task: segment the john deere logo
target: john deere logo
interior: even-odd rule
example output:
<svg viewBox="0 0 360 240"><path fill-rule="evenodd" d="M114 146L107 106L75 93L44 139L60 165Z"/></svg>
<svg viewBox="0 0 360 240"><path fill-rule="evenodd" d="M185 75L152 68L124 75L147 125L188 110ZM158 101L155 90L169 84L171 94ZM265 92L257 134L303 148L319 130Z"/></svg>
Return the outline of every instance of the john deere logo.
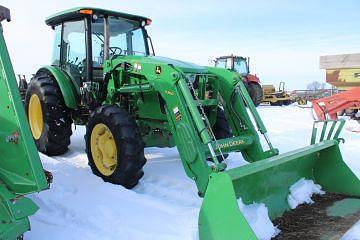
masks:
<svg viewBox="0 0 360 240"><path fill-rule="evenodd" d="M222 148L220 149L232 147L244 144L245 142L242 140L237 140L235 141L231 141L220 144L218 144L216 145L216 149Z"/></svg>
<svg viewBox="0 0 360 240"><path fill-rule="evenodd" d="M165 90L165 93L169 95L174 95L174 92L173 92L169 90Z"/></svg>
<svg viewBox="0 0 360 240"><path fill-rule="evenodd" d="M156 66L155 71L156 74L161 74L161 70L162 72L161 67L162 66Z"/></svg>

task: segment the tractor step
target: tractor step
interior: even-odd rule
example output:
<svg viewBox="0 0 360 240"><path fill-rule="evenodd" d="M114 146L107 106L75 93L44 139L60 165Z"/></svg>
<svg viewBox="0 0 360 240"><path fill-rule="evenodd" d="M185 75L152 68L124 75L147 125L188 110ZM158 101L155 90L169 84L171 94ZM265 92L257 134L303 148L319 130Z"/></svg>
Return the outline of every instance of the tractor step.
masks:
<svg viewBox="0 0 360 240"><path fill-rule="evenodd" d="M290 239L294 240L307 239L340 239L345 233L349 229L360 219L360 198L349 197L344 195L328 193L324 195L316 195L311 198L316 202L311 205L303 205L299 206L294 210L287 212L281 217L274 220L274 224L282 231L274 240L281 240Z"/></svg>

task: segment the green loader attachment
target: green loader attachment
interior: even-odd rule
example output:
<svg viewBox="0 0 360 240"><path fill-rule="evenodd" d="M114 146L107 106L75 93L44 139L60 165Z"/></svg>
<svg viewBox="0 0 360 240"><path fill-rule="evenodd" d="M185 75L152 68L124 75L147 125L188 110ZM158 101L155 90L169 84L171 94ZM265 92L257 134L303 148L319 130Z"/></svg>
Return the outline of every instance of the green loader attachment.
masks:
<svg viewBox="0 0 360 240"><path fill-rule="evenodd" d="M219 93L228 123L231 127L234 136L222 139L217 139L212 132L211 126L196 92L190 80L185 81L181 79L176 83L184 100L191 117L204 145L206 159L212 158L208 175L202 170L192 164L197 162L188 161L195 155L191 156L192 146L196 145L183 128L181 123L177 123L178 142L186 142L186 147L178 144L180 154L185 166L189 166L193 178L198 185L199 195L204 197L199 218L199 231L200 239L229 240L234 239L258 239L239 209L238 204L239 197L245 204L258 203L264 203L268 209L270 218L275 219L280 217L291 208L287 201L290 187L299 180L303 178L311 180L315 183L320 184L327 194L342 194L343 198L355 202L356 207L352 213L360 217L360 180L349 168L343 160L338 144L344 140L338 137L344 125L344 121L335 121L315 122L310 146L279 155L278 150L273 147L268 136L267 131L242 81L231 73L212 68L208 68L209 73L214 75L221 84L219 84ZM235 151L240 151L249 164L228 170L225 155ZM263 135L268 145L268 150L264 151L260 143L257 131ZM329 236L340 233L331 230L317 229L323 236ZM338 200L332 203L337 206ZM201 179L205 176L208 181ZM342 210L346 210L347 206L345 205ZM340 223L342 219L337 219Z"/></svg>
<svg viewBox="0 0 360 240"><path fill-rule="evenodd" d="M17 85L11 62L4 39L1 21L5 20L10 21L10 13L7 8L0 6L0 67L1 71L0 76L0 171L0 239L13 240L18 239L22 239L22 234L30 229L28 216L33 215L38 209L37 205L23 195L40 191L48 188L47 180L39 158L37 150L31 135Z"/></svg>
<svg viewBox="0 0 360 240"><path fill-rule="evenodd" d="M316 183L321 185L326 194L342 194L340 198L333 199L332 206L339 205L343 202L349 201L355 205L349 214L335 216L337 224L341 225L342 217L348 222L348 215L356 216L352 221L338 232L320 223L321 219L316 220L321 227L315 228L315 236L324 237L320 239L336 239L330 237L339 237L360 218L360 180L349 168L344 162L339 147L339 142L344 140L338 137L344 124L344 120L338 121L315 122L310 146L286 153L250 163L240 167L216 173L211 173L199 217L199 229L200 239L254 239L258 239L239 209L237 201L240 197L245 204L264 203L269 211L269 217L273 220L281 217L283 213L290 210L287 200L290 186L303 178L312 180ZM342 205L338 212L348 212L352 205ZM307 229L300 229L298 235L291 233L295 236L305 238ZM317 137L319 125L322 125L321 136ZM302 219L296 221L309 221L308 216ZM286 237L282 239L292 239Z"/></svg>

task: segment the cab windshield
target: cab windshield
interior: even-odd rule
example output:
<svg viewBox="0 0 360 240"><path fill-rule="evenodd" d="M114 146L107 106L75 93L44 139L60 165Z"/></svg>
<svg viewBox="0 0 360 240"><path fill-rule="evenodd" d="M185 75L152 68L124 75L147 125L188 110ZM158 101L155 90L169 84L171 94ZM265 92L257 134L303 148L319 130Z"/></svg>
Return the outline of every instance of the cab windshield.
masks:
<svg viewBox="0 0 360 240"><path fill-rule="evenodd" d="M239 74L243 76L247 76L249 72L248 73L248 68L247 63L245 58L235 58L234 61L234 70L239 73Z"/></svg>
<svg viewBox="0 0 360 240"><path fill-rule="evenodd" d="M109 17L109 28L109 54L110 58L116 55L141 55L143 56L148 55L148 52L144 30L141 26L141 23L138 21L133 21L128 19L124 19L119 17ZM93 62L94 66L97 65L102 65L104 56L104 17L99 17L92 21L92 48Z"/></svg>
<svg viewBox="0 0 360 240"><path fill-rule="evenodd" d="M231 63L232 65L232 63L230 58L218 58L215 62L215 67L223 68L232 69Z"/></svg>

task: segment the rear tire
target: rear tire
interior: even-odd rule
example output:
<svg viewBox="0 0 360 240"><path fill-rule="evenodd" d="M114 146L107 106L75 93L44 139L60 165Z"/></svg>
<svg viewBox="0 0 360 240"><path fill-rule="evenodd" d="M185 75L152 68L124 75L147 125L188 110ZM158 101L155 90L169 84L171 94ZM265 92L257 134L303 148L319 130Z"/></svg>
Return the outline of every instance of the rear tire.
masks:
<svg viewBox="0 0 360 240"><path fill-rule="evenodd" d="M233 136L231 129L228 124L227 120L225 116L224 110L218 107L217 111L217 115L216 122L213 127L213 131L215 136L217 140L222 139L229 138ZM222 162L223 160L221 156L219 156L217 157L219 162ZM228 154L223 154L225 160L228 156Z"/></svg>
<svg viewBox="0 0 360 240"><path fill-rule="evenodd" d="M86 127L86 133L85 137L86 145L86 151L90 166L94 174L102 178L105 182L109 182L114 184L118 184L130 189L137 185L140 179L144 174L143 167L146 162L144 154L144 143L135 120L123 109L115 106L105 105L97 108L91 115L88 123Z"/></svg>
<svg viewBox="0 0 360 240"><path fill-rule="evenodd" d="M248 82L247 86L247 90L255 106L255 107L259 106L263 99L263 92L262 88L260 84L256 82Z"/></svg>
<svg viewBox="0 0 360 240"><path fill-rule="evenodd" d="M71 127L72 121L70 114L70 111L65 105L63 97L55 78L51 75L43 72L38 74L30 81L25 98L25 107L29 122L31 131L38 150L48 155L58 155L66 152L70 143L70 137L72 133Z"/></svg>

